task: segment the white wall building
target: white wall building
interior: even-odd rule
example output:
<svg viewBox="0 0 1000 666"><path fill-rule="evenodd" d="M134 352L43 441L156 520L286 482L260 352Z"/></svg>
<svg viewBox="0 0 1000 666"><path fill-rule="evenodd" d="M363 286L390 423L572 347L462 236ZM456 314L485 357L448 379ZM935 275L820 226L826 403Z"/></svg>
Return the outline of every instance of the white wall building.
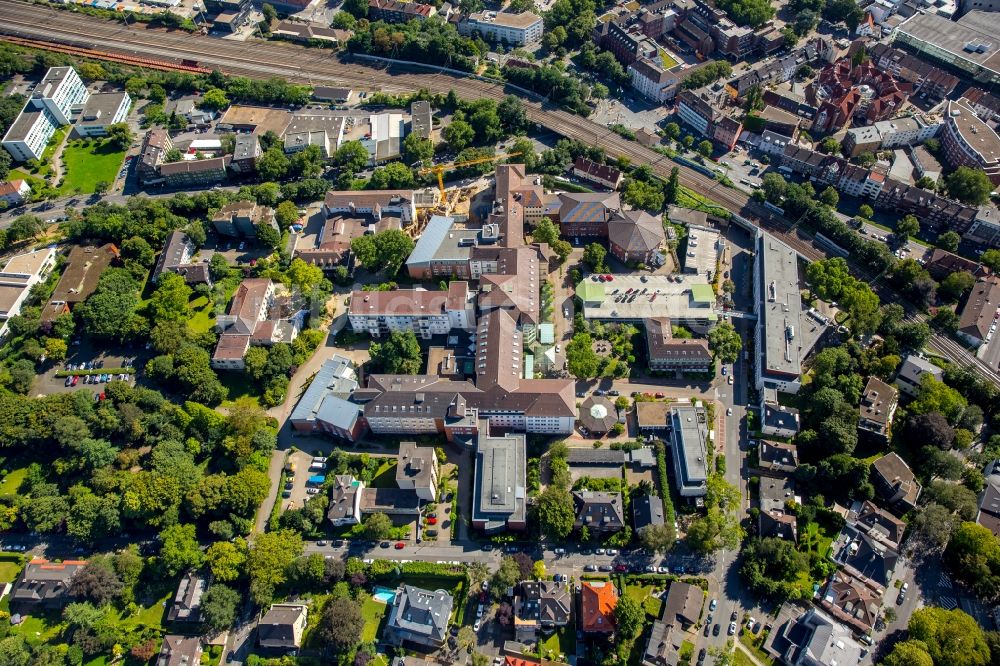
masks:
<svg viewBox="0 0 1000 666"><path fill-rule="evenodd" d="M11 258L0 272L0 339L5 338L8 332L8 322L11 317L19 315L23 304L33 286L46 278L54 267L57 253L53 247L42 249L16 255Z"/></svg>
<svg viewBox="0 0 1000 666"><path fill-rule="evenodd" d="M89 97L89 93L73 67L54 67L49 69L42 81L38 83L33 93L3 139L2 146L18 161L27 161L31 159L40 159L48 142L59 127L71 123L75 114L81 112Z"/></svg>
<svg viewBox="0 0 1000 666"><path fill-rule="evenodd" d="M466 36L470 36L477 31L485 40L522 46L539 41L543 33L543 19L532 12L513 13L505 12L484 11L474 13L457 25L460 33Z"/></svg>

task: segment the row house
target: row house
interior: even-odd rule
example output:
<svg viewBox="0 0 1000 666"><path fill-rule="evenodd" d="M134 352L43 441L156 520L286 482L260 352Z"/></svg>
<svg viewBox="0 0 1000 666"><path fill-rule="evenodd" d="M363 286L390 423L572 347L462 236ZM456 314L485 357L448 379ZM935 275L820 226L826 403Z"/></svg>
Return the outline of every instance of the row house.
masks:
<svg viewBox="0 0 1000 666"><path fill-rule="evenodd" d="M436 8L432 5L414 2L405 2L397 0L369 0L368 7L368 18L372 21L384 21L388 23L404 23L414 19L424 20L436 14Z"/></svg>
<svg viewBox="0 0 1000 666"><path fill-rule="evenodd" d="M915 56L885 44L875 43L866 46L866 52L879 69L886 71L901 80L913 84L915 91L926 95L933 100L945 99L955 90L959 83L959 78Z"/></svg>
<svg viewBox="0 0 1000 666"><path fill-rule="evenodd" d="M678 96L678 114L683 121L695 129L700 134L722 145L729 151L733 148L742 130L742 123L720 111L729 95L711 93L705 87L696 91L684 90Z"/></svg>
<svg viewBox="0 0 1000 666"><path fill-rule="evenodd" d="M1000 97L984 90L976 88L968 88L964 94L964 98L976 114L983 120L988 122L1000 117Z"/></svg>

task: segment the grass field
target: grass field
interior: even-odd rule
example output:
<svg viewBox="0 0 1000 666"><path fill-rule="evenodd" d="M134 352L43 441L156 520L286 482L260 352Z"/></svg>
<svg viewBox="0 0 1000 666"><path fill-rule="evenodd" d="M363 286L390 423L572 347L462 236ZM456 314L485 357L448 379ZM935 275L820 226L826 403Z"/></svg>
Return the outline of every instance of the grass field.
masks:
<svg viewBox="0 0 1000 666"><path fill-rule="evenodd" d="M567 627L562 627L546 639L539 641L539 648L541 655L546 658L558 659L560 654L567 655L573 655L575 652L575 637L571 628Z"/></svg>
<svg viewBox="0 0 1000 666"><path fill-rule="evenodd" d="M0 482L0 495L7 495L16 494L28 471L27 467L11 470Z"/></svg>
<svg viewBox="0 0 1000 666"><path fill-rule="evenodd" d="M833 537L827 535L825 530L821 526L815 522L811 522L806 524L805 530L800 533L799 548L802 552L815 553L825 558L832 544Z"/></svg>
<svg viewBox="0 0 1000 666"><path fill-rule="evenodd" d="M734 653L732 662L733 666L757 666L750 657L737 648Z"/></svg>
<svg viewBox="0 0 1000 666"><path fill-rule="evenodd" d="M244 397L248 397L259 404L259 397L257 388L253 385L249 376L239 371L232 371L228 372L220 372L219 376L221 383L229 389L228 399L221 404L222 407L231 406L237 398Z"/></svg>
<svg viewBox="0 0 1000 666"><path fill-rule="evenodd" d="M702 211L724 217L729 218L729 212L717 204L685 187L681 186L678 193L677 205L684 207Z"/></svg>
<svg viewBox="0 0 1000 666"><path fill-rule="evenodd" d="M397 467L396 463L392 462L384 462L376 472L369 487L378 488L393 488L397 487L395 476Z"/></svg>
<svg viewBox="0 0 1000 666"><path fill-rule="evenodd" d="M20 561L17 555L4 555L10 559L6 559L0 560L0 583L4 583L13 582L19 574L23 566Z"/></svg>
<svg viewBox="0 0 1000 666"><path fill-rule="evenodd" d="M213 303L205 296L198 296L189 302L188 307L192 314L188 320L188 324L194 332L201 333L209 331L214 327L215 321L213 309Z"/></svg>
<svg viewBox="0 0 1000 666"><path fill-rule="evenodd" d="M652 595L657 589L655 585L646 584L642 585L630 584L626 586L626 595L634 600L642 606L646 612L647 616L654 618L658 618L660 614L662 606L662 600Z"/></svg>
<svg viewBox="0 0 1000 666"><path fill-rule="evenodd" d="M361 637L361 642L373 642L377 639L381 625L387 615L388 609L388 605L377 601L372 598L367 598L362 605L362 615L364 619L364 626L362 630Z"/></svg>
<svg viewBox="0 0 1000 666"><path fill-rule="evenodd" d="M742 645L754 655L758 661L766 666L773 664L773 660L759 647L763 642L763 631L757 638L747 633L742 633L739 638ZM741 652L737 649L737 653Z"/></svg>
<svg viewBox="0 0 1000 666"><path fill-rule="evenodd" d="M62 194L67 195L77 193L94 193L97 182L104 181L110 184L114 182L124 159L125 152L112 146L108 140L93 140L86 142L82 140L75 140L66 145L62 154L62 161L65 172L63 183L59 189Z"/></svg>
<svg viewBox="0 0 1000 666"><path fill-rule="evenodd" d="M667 52L663 49L659 49L659 53L662 66L666 71L678 65L677 61Z"/></svg>

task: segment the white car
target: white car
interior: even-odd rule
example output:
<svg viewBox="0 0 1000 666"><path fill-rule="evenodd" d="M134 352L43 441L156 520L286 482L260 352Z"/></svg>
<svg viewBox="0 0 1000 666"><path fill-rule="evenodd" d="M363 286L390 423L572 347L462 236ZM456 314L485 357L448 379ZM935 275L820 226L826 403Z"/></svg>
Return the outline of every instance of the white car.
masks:
<svg viewBox="0 0 1000 666"><path fill-rule="evenodd" d="M564 316L565 317L569 317L570 315L568 308L564 308L563 312Z"/></svg>
<svg viewBox="0 0 1000 666"><path fill-rule="evenodd" d="M734 383L733 380L733 376L731 375L729 375L727 379L728 384L731 385Z"/></svg>
<svg viewBox="0 0 1000 666"><path fill-rule="evenodd" d="M555 344L555 349L556 353L560 353L561 351L561 346L557 344L556 346Z"/></svg>
<svg viewBox="0 0 1000 666"><path fill-rule="evenodd" d="M480 630L481 626L481 620L477 619L473 627L474 631L477 632Z"/></svg>
<svg viewBox="0 0 1000 666"><path fill-rule="evenodd" d="M479 604L477 608L477 610L476 614L477 618L481 618L483 616L484 612L484 606L483 604Z"/></svg>
<svg viewBox="0 0 1000 666"><path fill-rule="evenodd" d="M307 494L314 495L319 493L321 489L313 487L311 487L306 489Z"/></svg>
<svg viewBox="0 0 1000 666"><path fill-rule="evenodd" d="M733 416L733 411L731 407L727 409L727 416Z"/></svg>

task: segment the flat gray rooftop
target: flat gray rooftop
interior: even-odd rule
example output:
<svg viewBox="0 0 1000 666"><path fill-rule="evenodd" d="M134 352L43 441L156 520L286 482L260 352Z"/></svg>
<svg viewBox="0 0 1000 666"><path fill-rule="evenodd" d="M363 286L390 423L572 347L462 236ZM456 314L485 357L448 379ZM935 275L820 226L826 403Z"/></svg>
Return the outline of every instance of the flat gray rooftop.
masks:
<svg viewBox="0 0 1000 666"><path fill-rule="evenodd" d="M697 485L706 481L708 475L707 464L707 452L705 440L705 426L699 422L700 409L693 405L679 405L671 408L671 416L674 446L680 446L679 456L675 455L683 464L684 469L679 471L683 472L684 478L680 480L684 485Z"/></svg>
<svg viewBox="0 0 1000 666"><path fill-rule="evenodd" d="M959 58L979 65L995 72L1000 72L1000 39L998 39L997 17L993 12L971 11L956 22L934 14L916 14L899 26L898 31L905 44L908 38L932 45ZM966 49L966 45L972 43L986 45L984 52Z"/></svg>
<svg viewBox="0 0 1000 666"><path fill-rule="evenodd" d="M802 310L798 276L797 255L789 246L768 234L761 234L756 261L761 262L761 283L758 287L758 296L761 300L759 311L760 325L764 327L761 337L764 348L763 374L778 373L785 375L799 375L801 365L801 358Z"/></svg>

